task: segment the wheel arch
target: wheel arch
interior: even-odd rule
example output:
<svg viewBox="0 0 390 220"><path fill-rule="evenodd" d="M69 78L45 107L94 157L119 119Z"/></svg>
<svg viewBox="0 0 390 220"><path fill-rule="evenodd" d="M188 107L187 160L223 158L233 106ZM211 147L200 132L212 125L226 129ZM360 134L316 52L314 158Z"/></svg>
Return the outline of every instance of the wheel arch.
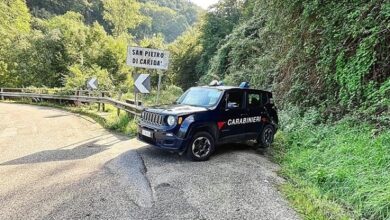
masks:
<svg viewBox="0 0 390 220"><path fill-rule="evenodd" d="M198 132L207 132L213 137L214 141L217 141L217 137L218 133L217 126L212 124L213 123L203 123L197 124L199 123L195 123L191 125L189 131L187 135L187 138L189 138L196 134Z"/></svg>

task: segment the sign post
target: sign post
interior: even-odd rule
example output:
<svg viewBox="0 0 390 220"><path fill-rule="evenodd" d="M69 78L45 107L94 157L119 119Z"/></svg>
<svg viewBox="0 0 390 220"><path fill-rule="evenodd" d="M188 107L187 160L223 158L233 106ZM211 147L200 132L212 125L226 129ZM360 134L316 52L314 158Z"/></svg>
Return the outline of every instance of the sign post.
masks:
<svg viewBox="0 0 390 220"><path fill-rule="evenodd" d="M159 77L158 84L158 92L156 100L156 104L158 104L159 100L161 86L162 76L161 70L168 70L169 60L169 52L167 51L153 49L136 47L128 47L127 65L135 67L150 69L154 69L158 70ZM143 92L145 91L142 84L148 77L144 78L140 78L141 76L147 74L141 74L138 78L141 82L137 82L135 78L135 88L138 89L138 93L151 93L149 88L149 92Z"/></svg>
<svg viewBox="0 0 390 220"><path fill-rule="evenodd" d="M88 95L89 96L91 96L91 90L97 90L98 88L98 81L96 77L94 77L92 78L87 81ZM98 103L98 111L100 111L100 103Z"/></svg>
<svg viewBox="0 0 390 220"><path fill-rule="evenodd" d="M158 78L159 76L158 81L158 91L156 99L156 104L160 103L159 102L161 85L162 75L162 74L159 70L158 73Z"/></svg>

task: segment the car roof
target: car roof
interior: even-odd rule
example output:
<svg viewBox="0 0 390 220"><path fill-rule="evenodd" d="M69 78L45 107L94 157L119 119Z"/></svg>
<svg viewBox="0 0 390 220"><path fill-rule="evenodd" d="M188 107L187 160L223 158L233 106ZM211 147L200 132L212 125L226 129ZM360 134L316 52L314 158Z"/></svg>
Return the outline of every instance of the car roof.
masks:
<svg viewBox="0 0 390 220"><path fill-rule="evenodd" d="M197 88L206 88L217 89L226 91L231 90L236 90L253 91L259 91L268 93L272 93L271 92L263 90L247 88L244 88L232 86L202 86Z"/></svg>

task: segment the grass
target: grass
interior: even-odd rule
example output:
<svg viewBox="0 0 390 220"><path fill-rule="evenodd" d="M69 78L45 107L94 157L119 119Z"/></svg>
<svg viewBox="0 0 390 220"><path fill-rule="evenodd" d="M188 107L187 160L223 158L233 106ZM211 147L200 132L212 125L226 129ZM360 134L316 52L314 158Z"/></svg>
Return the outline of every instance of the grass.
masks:
<svg viewBox="0 0 390 220"><path fill-rule="evenodd" d="M275 146L275 157L282 167L281 173L289 182L281 187L286 196L301 214L307 219L390 219L390 129L378 129L363 121L352 118L347 118L332 124L321 124L310 114L302 118L296 117L287 120L288 127L284 127L283 131L277 135Z"/></svg>

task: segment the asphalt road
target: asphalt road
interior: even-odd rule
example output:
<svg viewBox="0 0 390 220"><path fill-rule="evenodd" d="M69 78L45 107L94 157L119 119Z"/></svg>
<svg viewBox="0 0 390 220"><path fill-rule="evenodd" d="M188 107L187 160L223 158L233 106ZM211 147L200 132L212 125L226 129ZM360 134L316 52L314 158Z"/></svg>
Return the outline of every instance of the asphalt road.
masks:
<svg viewBox="0 0 390 220"><path fill-rule="evenodd" d="M252 219L261 220L298 219L297 214L291 209L276 188L283 180L276 175L278 166L270 162L266 157L246 146L226 146L219 148L210 161L201 163L189 162L183 157L155 149L136 140L113 134L105 130L89 118L51 108L24 105L0 103L0 220L11 219Z"/></svg>

